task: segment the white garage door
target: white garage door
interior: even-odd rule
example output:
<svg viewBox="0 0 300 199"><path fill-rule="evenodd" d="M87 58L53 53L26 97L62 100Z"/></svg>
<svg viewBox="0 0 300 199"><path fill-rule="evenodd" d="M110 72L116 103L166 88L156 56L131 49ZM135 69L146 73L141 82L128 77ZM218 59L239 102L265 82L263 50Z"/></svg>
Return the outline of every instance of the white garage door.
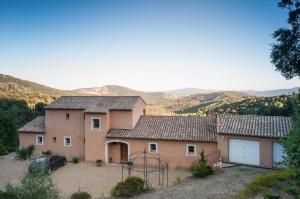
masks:
<svg viewBox="0 0 300 199"><path fill-rule="evenodd" d="M283 146L278 143L273 143L273 166L276 167L282 167L282 163L284 158L283 158L285 154L283 148Z"/></svg>
<svg viewBox="0 0 300 199"><path fill-rule="evenodd" d="M229 139L229 161L231 162L244 164L255 165L259 165L260 163L259 141L242 140L238 139Z"/></svg>

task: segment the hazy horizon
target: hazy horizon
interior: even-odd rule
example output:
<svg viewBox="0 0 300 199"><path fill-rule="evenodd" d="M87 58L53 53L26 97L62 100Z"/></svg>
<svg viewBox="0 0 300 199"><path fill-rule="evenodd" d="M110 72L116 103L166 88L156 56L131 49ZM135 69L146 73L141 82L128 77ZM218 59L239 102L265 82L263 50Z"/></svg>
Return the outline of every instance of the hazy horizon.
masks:
<svg viewBox="0 0 300 199"><path fill-rule="evenodd" d="M93 1L73 0L55 1L47 0L43 1L31 0L25 2L20 0L0 1L0 25L1 29L0 44L0 73L31 81L55 88L67 90L82 88L97 87L105 85L118 85L144 91L157 91L170 90L190 87L211 90L233 90L237 91L250 90L266 90L292 88L300 86L300 79L285 80L270 62L270 49L273 42L272 34L276 29L286 26L287 12L277 7L277 2L272 0L260 1L238 1L230 0L225 2L192 0L188 1L139 1L135 0L123 1Z"/></svg>

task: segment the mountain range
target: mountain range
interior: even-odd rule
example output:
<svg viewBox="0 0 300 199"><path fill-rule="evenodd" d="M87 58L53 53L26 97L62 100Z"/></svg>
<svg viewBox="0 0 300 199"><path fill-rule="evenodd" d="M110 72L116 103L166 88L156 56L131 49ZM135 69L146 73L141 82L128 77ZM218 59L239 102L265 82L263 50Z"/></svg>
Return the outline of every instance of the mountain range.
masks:
<svg viewBox="0 0 300 199"><path fill-rule="evenodd" d="M280 89L264 91L225 91L209 90L193 88L185 88L173 90L150 92L139 91L125 87L116 85L108 85L90 88L83 88L72 90L62 90L53 88L29 81L2 74L0 74L0 98L18 99L25 100L30 106L40 102L48 104L60 96L67 95L115 95L113 96L136 95L140 96L148 103L148 113L153 114L161 114L166 115L181 114L189 112L197 111L199 107L208 106L221 106L225 104L235 103L243 100L256 98L262 96L274 96L288 94L295 92L299 92L300 87L288 89Z"/></svg>

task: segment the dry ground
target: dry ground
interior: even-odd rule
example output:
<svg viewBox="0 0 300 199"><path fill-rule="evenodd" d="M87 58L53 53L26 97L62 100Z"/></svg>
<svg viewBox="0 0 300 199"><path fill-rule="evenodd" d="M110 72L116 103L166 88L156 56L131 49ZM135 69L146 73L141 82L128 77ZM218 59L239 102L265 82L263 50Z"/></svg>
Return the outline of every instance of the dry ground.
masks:
<svg viewBox="0 0 300 199"><path fill-rule="evenodd" d="M138 196L135 198L142 199L161 199L165 198L180 199L202 199L223 198L235 192L248 183L259 173L265 172L265 170L256 168L244 167L234 167L224 169L207 178L201 179L197 179L190 177L190 172L185 170L169 170L169 187L155 190L149 193ZM67 198L74 192L79 190L88 192L96 198L105 197L109 196L110 190L117 182L121 181L121 165L110 165L101 167L97 167L94 162L81 162L78 164L69 163L65 166L53 172L51 176L59 191L62 198ZM0 189L3 189L7 183L18 183L20 178L26 174L26 171L30 161L23 161L15 160L13 155L9 155L0 157ZM154 188L158 188L158 173L152 173L149 178L151 183ZM174 186L176 176L180 176L187 179L181 184ZM123 177L127 176L126 169ZM138 175L142 177L142 173Z"/></svg>
<svg viewBox="0 0 300 199"><path fill-rule="evenodd" d="M18 183L20 178L25 175L26 172L30 162L28 161L19 161L14 159L15 155L16 154L12 153L11 154L3 156L0 156L0 190L3 190L5 187L7 183L14 183L12 184Z"/></svg>
<svg viewBox="0 0 300 199"><path fill-rule="evenodd" d="M180 185L174 186L164 189L162 189L135 197L135 199L163 199L167 198L178 199L220 199L227 198L239 190L243 186L250 182L256 175L268 171L264 169L245 167L239 166L237 167L225 168L218 171L213 175L203 179L199 179L191 177L186 179L186 181Z"/></svg>

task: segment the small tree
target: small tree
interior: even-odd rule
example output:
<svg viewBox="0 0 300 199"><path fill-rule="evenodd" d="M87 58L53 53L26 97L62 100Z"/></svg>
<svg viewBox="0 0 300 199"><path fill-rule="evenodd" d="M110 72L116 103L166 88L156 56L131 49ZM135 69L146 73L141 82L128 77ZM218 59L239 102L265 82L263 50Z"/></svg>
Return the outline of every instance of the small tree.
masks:
<svg viewBox="0 0 300 199"><path fill-rule="evenodd" d="M212 174L213 172L213 168L207 164L207 160L205 158L205 153L203 149L200 154L200 159L194 162L191 167L191 171L193 175L193 176L200 177L205 177Z"/></svg>
<svg viewBox="0 0 300 199"><path fill-rule="evenodd" d="M293 127L291 131L289 133L287 137L281 140L282 143L286 154L285 160L285 164L290 167L300 167L300 94L294 94L293 97L293 105L294 109L293 122Z"/></svg>
<svg viewBox="0 0 300 199"><path fill-rule="evenodd" d="M59 196L55 186L54 185L50 177L50 176L43 174L39 173L35 173L33 174L29 174L22 178L21 183L20 185L14 185L8 184L6 187L6 192L17 196L18 199L39 199L43 198L48 199L59 199Z"/></svg>

